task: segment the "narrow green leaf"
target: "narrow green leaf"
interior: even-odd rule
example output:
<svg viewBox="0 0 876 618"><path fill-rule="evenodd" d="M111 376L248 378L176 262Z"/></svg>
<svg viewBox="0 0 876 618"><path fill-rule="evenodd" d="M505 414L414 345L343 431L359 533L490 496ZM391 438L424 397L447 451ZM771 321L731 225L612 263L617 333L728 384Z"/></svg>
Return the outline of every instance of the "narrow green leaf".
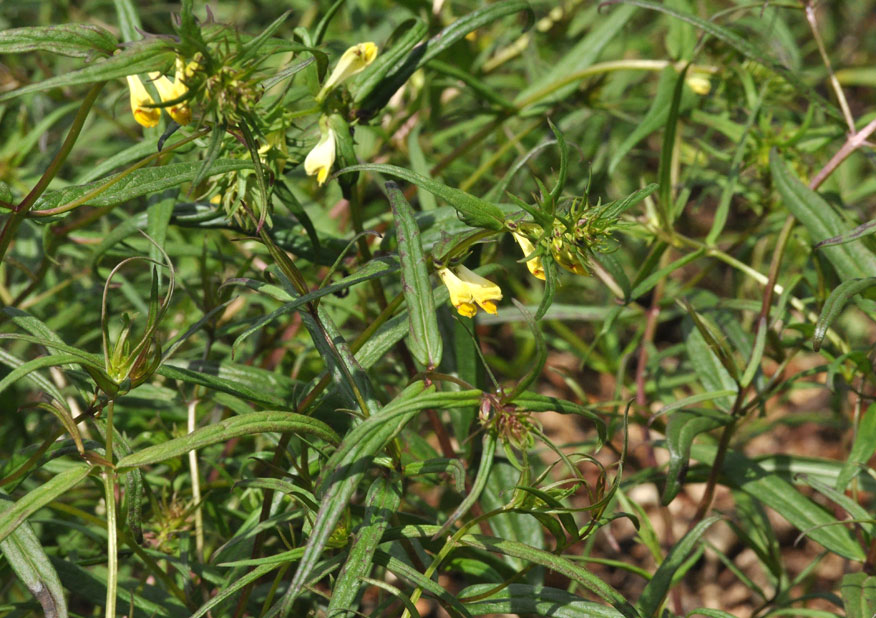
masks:
<svg viewBox="0 0 876 618"><path fill-rule="evenodd" d="M243 436L269 432L311 435L336 445L340 440L336 433L325 423L303 415L288 412L274 411L263 411L233 417L205 427L200 428L184 436L142 449L120 459L117 464L117 469L121 471L167 460L210 445Z"/></svg>
<svg viewBox="0 0 876 618"><path fill-rule="evenodd" d="M385 184L395 222L399 257L401 265L402 288L408 310L410 329L408 340L408 346L415 359L428 369L436 368L441 361L443 345L443 341L438 328L437 317L428 270L420 238L420 231L412 209L396 183L391 181Z"/></svg>
<svg viewBox="0 0 876 618"><path fill-rule="evenodd" d="M371 570L373 557L392 516L396 513L401 502L400 489L395 483L383 477L378 477L372 484L366 497L364 514L362 524L356 532L354 541L333 588L326 614L338 618L353 618L358 615L356 599L362 584L361 579L367 577Z"/></svg>
<svg viewBox="0 0 876 618"><path fill-rule="evenodd" d="M451 476L453 480L453 487L458 493L462 493L465 488L465 470L462 463L459 459L441 458L435 458L426 460L418 460L405 464L403 468L403 476L406 477L422 475L433 475L438 474Z"/></svg>
<svg viewBox="0 0 876 618"><path fill-rule="evenodd" d="M656 571L639 598L638 605L644 617L650 617L656 615L671 587L673 575L683 564L699 542L701 537L713 524L721 519L720 517L710 517L700 522L695 526L680 540L671 549Z"/></svg>
<svg viewBox="0 0 876 618"><path fill-rule="evenodd" d="M736 618L738 617L726 611L706 608L698 608L687 614L687 618L692 618L695 616L705 616L708 618Z"/></svg>
<svg viewBox="0 0 876 618"><path fill-rule="evenodd" d="M850 560L863 561L866 555L847 528L829 512L798 491L795 487L767 467L769 462L762 459L756 462L737 452L729 451L725 460L723 471L730 484L739 488L775 511L808 537L833 552ZM702 445L692 450L692 454L709 465L714 457L715 447L711 445ZM808 472L808 468L799 466L791 473ZM782 455L783 464L787 467L789 456Z"/></svg>
<svg viewBox="0 0 876 618"><path fill-rule="evenodd" d="M534 319L538 321L544 318L553 304L558 282L558 270L557 265L552 255L546 255L542 257L542 265L545 275L545 286L543 295L541 301L536 309Z"/></svg>
<svg viewBox="0 0 876 618"><path fill-rule="evenodd" d="M827 332L832 324L841 313L850 299L856 295L871 287L876 286L876 277L868 277L861 279L853 279L843 282L833 290L824 304L813 334L812 343L814 350L818 351Z"/></svg>
<svg viewBox="0 0 876 618"><path fill-rule="evenodd" d="M861 418L855 435L855 439L850 452L843 465L837 478L835 488L839 491L844 492L852 478L856 476L859 469L865 467L876 451L876 404L871 404Z"/></svg>
<svg viewBox="0 0 876 618"><path fill-rule="evenodd" d="M607 438L607 427L602 417L584 406L558 398L530 392L523 392L509 402L525 410L536 412L552 411L561 414L574 414L587 419L593 423L600 441L604 442Z"/></svg>
<svg viewBox="0 0 876 618"><path fill-rule="evenodd" d="M78 356L67 354L54 354L56 355L40 357L23 363L16 367L0 381L0 393L20 379L39 369L74 363L78 363ZM55 388L47 391L54 398L62 403L65 401L61 393Z"/></svg>
<svg viewBox="0 0 876 618"><path fill-rule="evenodd" d="M765 317L758 320L757 332L754 347L743 375L740 381L741 388L747 388L754 378L760 366L765 346L768 329Z"/></svg>
<svg viewBox="0 0 876 618"><path fill-rule="evenodd" d="M235 58L236 62L243 63L255 57L264 43L275 34L278 29L285 23L292 11L288 9L278 17L259 34L245 42L241 47Z"/></svg>
<svg viewBox="0 0 876 618"><path fill-rule="evenodd" d="M660 186L656 183L651 183L621 199L611 202L605 204L598 209L598 215L600 219L610 220L615 219L656 191Z"/></svg>
<svg viewBox="0 0 876 618"><path fill-rule="evenodd" d="M119 174L83 185L72 186L46 193L38 199L35 205L35 215L38 211L54 208L80 200L89 195L94 195L82 203L97 207L114 205L139 197L166 190L191 181L200 172L201 161L174 163L157 167L150 167L134 170L123 175ZM245 169L252 169L252 162L243 160L221 159L215 161L207 175L215 175Z"/></svg>
<svg viewBox="0 0 876 618"><path fill-rule="evenodd" d="M395 575L422 589L427 594L441 601L444 606L463 618L468 618L472 616L456 597L435 581L426 577L415 568L384 551L376 550L374 558L374 563L385 568Z"/></svg>
<svg viewBox="0 0 876 618"><path fill-rule="evenodd" d="M38 601L42 607L44 615L48 618L66 618L68 614L60 579L31 527L27 522L23 522L7 538L0 542L0 551L18 578ZM4 491L0 490L0 504L8 506L12 501Z"/></svg>
<svg viewBox="0 0 876 618"><path fill-rule="evenodd" d="M684 92L685 78L689 65L686 65L676 78L675 85L666 118L658 171L659 192L658 213L662 227L668 234L671 230L674 219L674 193L672 183L672 163L676 146L676 136L679 122L681 103Z"/></svg>
<svg viewBox="0 0 876 618"><path fill-rule="evenodd" d="M498 206L460 190L448 186L400 167L384 164L361 164L347 167L338 171L336 175L359 171L368 171L400 178L416 185L430 192L436 196L446 201L459 212L465 222L474 227L480 227L496 231L503 230L505 218L503 212Z"/></svg>
<svg viewBox="0 0 876 618"><path fill-rule="evenodd" d="M0 31L0 54L25 53L40 51L75 57L88 57L96 51L111 54L116 47L117 41L111 33L99 26L87 24L64 24L55 26L17 28Z"/></svg>
<svg viewBox="0 0 876 618"><path fill-rule="evenodd" d="M632 131L615 150L609 165L609 174L613 173L618 165L632 148L642 140L665 125L669 114L678 74L677 70L673 67L669 66L661 72L653 102L645 115L635 126Z"/></svg>
<svg viewBox="0 0 876 618"><path fill-rule="evenodd" d="M113 0L118 18L119 26L124 41L131 42L142 38L140 32L142 29L142 24L133 0Z"/></svg>
<svg viewBox="0 0 876 618"><path fill-rule="evenodd" d="M151 39L133 44L118 54L75 71L66 72L44 80L34 82L21 88L0 94L0 102L12 99L25 94L59 88L124 78L128 75L163 69L173 61L174 56L167 43L160 39Z"/></svg>
<svg viewBox="0 0 876 618"><path fill-rule="evenodd" d="M187 383L201 385L213 390L230 394L265 406L281 408L289 405L288 401L264 386L264 381L253 382L245 378L241 380L225 377L221 374L217 375L219 368L230 364L224 364L219 367L211 364L203 364L198 362L170 361L161 365L156 373L165 377L181 381ZM253 388L248 384L263 384L258 388Z"/></svg>
<svg viewBox="0 0 876 618"><path fill-rule="evenodd" d="M56 474L44 484L29 492L19 499L11 506L0 511L0 541L5 539L31 515L77 485L89 475L92 470L92 466L84 464L74 464L63 472Z"/></svg>
<svg viewBox="0 0 876 618"><path fill-rule="evenodd" d="M491 432L484 434L481 457L475 480L466 496L437 532L434 538L439 538L446 534L453 524L467 513L477 501L487 483L493 463L497 442L497 436Z"/></svg>
<svg viewBox="0 0 876 618"><path fill-rule="evenodd" d="M672 414L667 425L666 434L666 442L670 457L666 477L666 483L662 493L661 500L663 505L668 505L675 497L683 486L688 469L692 443L698 435L726 425L732 421L732 417L725 413L712 410L699 410L695 411L679 411Z"/></svg>
<svg viewBox="0 0 876 618"><path fill-rule="evenodd" d="M774 149L770 154L770 167L773 180L785 204L792 214L806 227L813 243L848 232L847 226L824 198L798 180ZM828 246L819 250L831 263L842 280L871 277L876 270L876 256L860 241L841 245Z"/></svg>
<svg viewBox="0 0 876 618"><path fill-rule="evenodd" d="M623 614L613 608L582 599L581 597L561 589L517 583L508 585L484 598L480 598L476 601L466 602L467 598L478 597L496 589L495 584L477 584L464 588L458 595L472 616L491 616L502 614L545 616L560 618L622 618Z"/></svg>
<svg viewBox="0 0 876 618"><path fill-rule="evenodd" d="M517 542L479 535L465 535L458 540L461 545L498 553L518 558L528 563L533 563L543 566L576 582L610 604L624 616L628 618L640 618L639 614L620 593L586 568L580 566L561 556Z"/></svg>
<svg viewBox="0 0 876 618"><path fill-rule="evenodd" d="M527 28L534 19L534 14L528 2L515 0L503 0L485 6L470 12L443 29L428 41L425 53L420 60L418 67L422 66L448 49L471 32L488 25L504 16L519 12L525 12L527 17Z"/></svg>
<svg viewBox="0 0 876 618"><path fill-rule="evenodd" d="M840 584L840 589L847 618L872 618L876 613L876 577L863 572L845 574Z"/></svg>
<svg viewBox="0 0 876 618"><path fill-rule="evenodd" d="M387 48L381 49L378 58L357 77L354 98L355 104L361 104L375 93L375 100L366 102L364 107L371 109L382 107L381 102L391 96L406 81L416 68L419 55L410 54L411 50L421 41L428 31L427 23L418 18L409 18L397 27L391 38L394 42Z"/></svg>
<svg viewBox="0 0 876 618"><path fill-rule="evenodd" d="M699 377L703 385L708 392L726 391L738 392L738 385L726 368L716 352L717 345L709 345L704 337L700 328L693 327L687 322L684 327L686 332L685 345L692 367ZM724 411L729 411L733 404L733 397L730 396L715 400Z"/></svg>

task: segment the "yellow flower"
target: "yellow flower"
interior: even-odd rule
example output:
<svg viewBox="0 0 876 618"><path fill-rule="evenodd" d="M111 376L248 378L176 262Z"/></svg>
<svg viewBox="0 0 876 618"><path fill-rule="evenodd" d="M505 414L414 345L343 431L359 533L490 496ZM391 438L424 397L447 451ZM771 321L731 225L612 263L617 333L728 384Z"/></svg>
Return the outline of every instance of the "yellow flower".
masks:
<svg viewBox="0 0 876 618"><path fill-rule="evenodd" d="M695 72L685 78L686 83L693 92L699 95L708 95L711 89L711 83L707 73Z"/></svg>
<svg viewBox="0 0 876 618"><path fill-rule="evenodd" d="M324 183L335 161L335 154L336 148L334 131L328 126L327 117L322 117L320 121L321 137L319 141L308 154L304 162L305 172L309 175L316 175L319 186Z"/></svg>
<svg viewBox="0 0 876 618"><path fill-rule="evenodd" d="M321 101L330 90L338 85L345 80L363 70L374 61L378 54L378 49L375 43L371 42L365 42L353 46L347 49L341 57L328 79L324 84L316 98L317 101Z"/></svg>
<svg viewBox="0 0 876 618"><path fill-rule="evenodd" d="M456 275L449 268L439 268L438 274L450 293L450 300L460 314L466 317L472 317L478 312L475 303L488 313L497 314L496 302L502 299L501 289L495 284L471 271L464 266L459 266Z"/></svg>
<svg viewBox="0 0 876 618"><path fill-rule="evenodd" d="M545 272L540 255L527 260L526 264L532 275L542 280L545 280ZM515 232L512 234L520 247L525 257L530 256L536 249L528 237L522 235Z"/></svg>
<svg viewBox="0 0 876 618"><path fill-rule="evenodd" d="M163 102L174 101L186 95L189 89L184 82L184 78L190 77L194 69L191 62L187 68L181 58L177 58L175 76L173 81L157 72L153 72L149 74ZM191 111L187 101L180 101L165 108L173 119L180 125L187 125L191 120Z"/></svg>
<svg viewBox="0 0 876 618"><path fill-rule="evenodd" d="M158 124L160 116L160 109L156 107L148 107L156 104L140 79L137 75L128 75L127 79L130 91L130 100L132 112L135 119L140 125L149 128L154 127Z"/></svg>

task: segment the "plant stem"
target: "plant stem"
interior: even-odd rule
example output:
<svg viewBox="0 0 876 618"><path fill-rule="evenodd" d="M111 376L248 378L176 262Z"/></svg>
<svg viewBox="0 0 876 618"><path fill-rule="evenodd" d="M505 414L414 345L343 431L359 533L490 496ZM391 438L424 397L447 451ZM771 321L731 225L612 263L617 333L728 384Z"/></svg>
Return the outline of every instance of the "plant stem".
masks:
<svg viewBox="0 0 876 618"><path fill-rule="evenodd" d="M107 589L105 618L116 618L116 604L118 580L118 551L117 514L115 496L115 485L116 477L114 469L107 467L103 472L107 518L107 574L106 585ZM107 426L105 442L105 459L112 464L113 456L113 418L114 400L110 399L107 405Z"/></svg>
<svg viewBox="0 0 876 618"><path fill-rule="evenodd" d="M195 505L194 517L196 545L196 549L199 560L203 560L204 541L203 514L201 508L201 495L197 449L192 449L188 454L190 472L192 487L192 498ZM194 433L196 426L196 413L198 400L196 399L189 402L188 409L187 429L189 434Z"/></svg>

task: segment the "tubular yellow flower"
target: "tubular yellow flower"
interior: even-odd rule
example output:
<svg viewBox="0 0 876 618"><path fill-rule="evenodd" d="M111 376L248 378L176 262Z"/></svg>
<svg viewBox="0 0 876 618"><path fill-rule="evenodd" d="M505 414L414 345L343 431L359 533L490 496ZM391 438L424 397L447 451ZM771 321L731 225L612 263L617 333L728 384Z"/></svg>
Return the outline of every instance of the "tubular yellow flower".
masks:
<svg viewBox="0 0 876 618"><path fill-rule="evenodd" d="M373 62L378 54L378 48L374 42L365 42L353 46L347 49L341 57L328 79L324 84L316 98L317 101L321 101L329 91L350 77L360 72Z"/></svg>
<svg viewBox="0 0 876 618"><path fill-rule="evenodd" d="M154 127L158 124L160 116L160 108L147 106L156 104L140 79L137 75L128 75L127 77L130 93L130 102L133 115L136 121L141 125L148 128Z"/></svg>
<svg viewBox="0 0 876 618"><path fill-rule="evenodd" d="M461 315L471 318L477 313L477 308L473 301L472 293L468 286L460 279L448 268L439 268L438 274L444 284L447 288L450 294L450 301Z"/></svg>
<svg viewBox="0 0 876 618"><path fill-rule="evenodd" d="M502 292L500 287L494 283L473 272L464 266L459 266L457 270L459 278L469 289L472 297L477 304L486 312L492 314L497 314L497 309L496 302L502 299Z"/></svg>
<svg viewBox="0 0 876 618"><path fill-rule="evenodd" d="M327 120L324 116L320 121L321 137L319 141L308 154L304 162L305 172L309 175L316 175L318 183L321 186L325 181L334 163L336 148L334 131L328 125Z"/></svg>
<svg viewBox="0 0 876 618"><path fill-rule="evenodd" d="M532 275L542 280L545 280L545 272L540 255L527 260L526 264ZM530 255L534 252L535 248L531 241L525 236L514 232L513 236L520 247L525 257Z"/></svg>
<svg viewBox="0 0 876 618"><path fill-rule="evenodd" d="M178 59L175 77L173 81L157 72L153 72L149 74L163 102L174 101L186 95L189 90L183 81L186 70L179 59ZM165 108L173 119L175 121L181 125L187 125L191 120L191 111L187 101L181 101Z"/></svg>

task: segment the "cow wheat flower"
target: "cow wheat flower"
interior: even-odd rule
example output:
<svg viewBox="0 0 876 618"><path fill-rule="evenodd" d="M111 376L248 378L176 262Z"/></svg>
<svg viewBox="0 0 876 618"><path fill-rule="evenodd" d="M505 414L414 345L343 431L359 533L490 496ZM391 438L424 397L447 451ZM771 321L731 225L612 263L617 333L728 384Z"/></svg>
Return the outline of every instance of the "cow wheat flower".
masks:
<svg viewBox="0 0 876 618"><path fill-rule="evenodd" d="M158 124L160 117L160 109L156 107L149 107L155 105L155 102L140 79L138 75L127 75L127 79L130 92L130 101L132 113L136 121L141 125L148 128L154 127Z"/></svg>
<svg viewBox="0 0 876 618"><path fill-rule="evenodd" d="M447 268L438 268L438 274L450 293L450 300L460 314L466 317L473 317L477 312L477 306L491 314L497 314L496 302L502 298L502 291L497 285L473 272L464 266L459 266L456 274Z"/></svg>
<svg viewBox="0 0 876 618"><path fill-rule="evenodd" d="M324 84L316 98L317 101L321 101L329 91L350 77L362 71L375 60L378 54L378 48L374 42L365 42L353 46L347 49L341 57L328 79Z"/></svg>
<svg viewBox="0 0 876 618"><path fill-rule="evenodd" d="M183 79L191 77L197 64L191 62L187 67L180 57L176 60L176 72L173 81L157 72L153 72L149 74L161 98L162 102L175 101L185 96L188 92L188 88ZM181 125L188 125L191 120L191 110L187 101L179 101L165 108L174 121Z"/></svg>
<svg viewBox="0 0 876 618"><path fill-rule="evenodd" d="M321 137L317 144L310 151L305 159L304 164L305 171L309 176L316 175L319 186L324 183L334 163L336 150L335 136L334 132L328 124L326 117L322 117L320 121Z"/></svg>

